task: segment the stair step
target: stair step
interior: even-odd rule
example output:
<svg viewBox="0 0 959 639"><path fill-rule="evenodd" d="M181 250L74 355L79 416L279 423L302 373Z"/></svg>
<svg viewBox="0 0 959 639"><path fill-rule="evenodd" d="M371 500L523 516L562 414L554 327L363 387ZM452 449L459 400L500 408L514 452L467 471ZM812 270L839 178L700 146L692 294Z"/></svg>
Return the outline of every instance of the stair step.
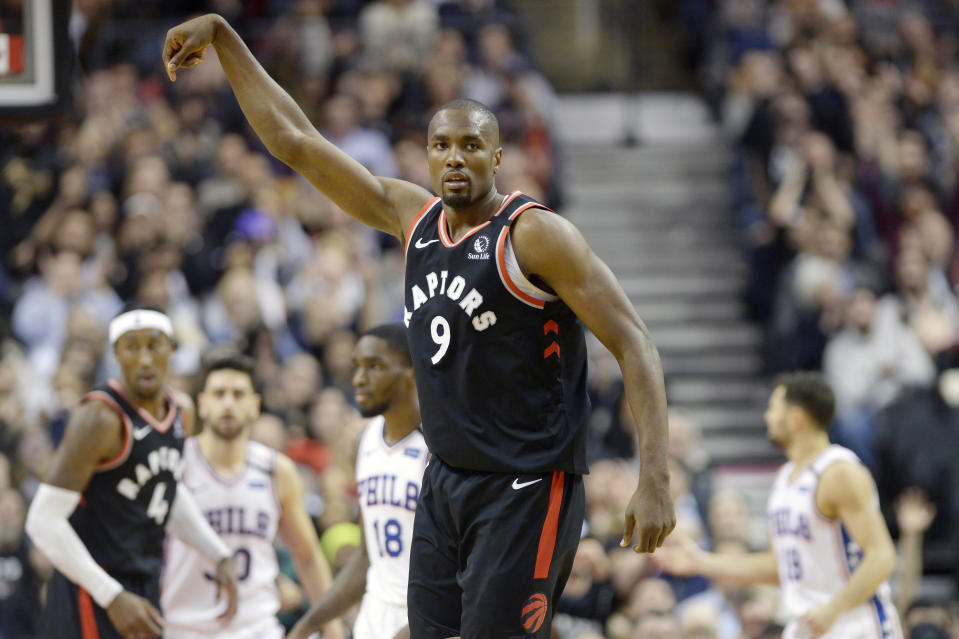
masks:
<svg viewBox="0 0 959 639"><path fill-rule="evenodd" d="M588 238L593 234L622 234L626 232L648 234L676 229L709 237L717 233L725 235L733 226L729 220L716 216L702 216L692 215L687 212L663 215L647 215L634 211L630 217L620 217L613 215L598 217L596 212L582 214L579 218L569 217L568 219Z"/></svg>
<svg viewBox="0 0 959 639"><path fill-rule="evenodd" d="M776 460L781 457L781 452L765 439L753 437L727 437L720 439L704 442L714 464L719 465L744 464L761 464Z"/></svg>
<svg viewBox="0 0 959 639"><path fill-rule="evenodd" d="M671 401L683 404L708 404L716 402L728 403L732 402L758 404L764 400L766 392L759 380L754 378L713 379L688 377L672 379L669 384L668 390Z"/></svg>
<svg viewBox="0 0 959 639"><path fill-rule="evenodd" d="M622 228L601 228L591 229L588 233L588 240L591 245L596 244L627 250L640 250L648 253L661 252L668 252L685 249L706 250L714 249L718 246L735 246L738 239L735 230L729 228L704 231L686 225L663 229L659 234L638 234Z"/></svg>
<svg viewBox="0 0 959 639"><path fill-rule="evenodd" d="M781 462L782 453L767 441L763 417L768 393L759 356L762 332L747 320L742 295L749 272L732 211L732 195L729 181L730 153L719 140L700 99L674 95L649 96L578 96L561 99L559 122L566 123L564 157L569 196L563 214L580 229L595 252L610 266L650 331L662 359L671 406L681 408L702 426L702 440L717 469L740 469L745 464L769 471ZM758 512L764 504L769 478L759 474L739 480ZM633 147L619 144L632 133L641 142Z"/></svg>
<svg viewBox="0 0 959 639"><path fill-rule="evenodd" d="M720 299L685 298L670 300L660 300L649 303L644 300L633 300L640 317L648 324L654 325L664 323L702 322L707 323L715 322L721 324L728 321L733 321L743 317L745 310L743 302L737 298Z"/></svg>
<svg viewBox="0 0 959 639"><path fill-rule="evenodd" d="M698 375L756 375L761 371L762 363L757 352L711 353L666 352L660 352L664 370L667 377L693 374Z"/></svg>
<svg viewBox="0 0 959 639"><path fill-rule="evenodd" d="M615 248L601 244L598 249L590 243L594 250L619 278L630 276L641 276L659 271L687 275L707 273L732 277L744 283L748 274L748 266L740 256L725 251L697 252L659 252L655 254L632 250L626 251L610 250Z"/></svg>
<svg viewBox="0 0 959 639"><path fill-rule="evenodd" d="M626 276L620 278L620 282L627 295L631 298L637 298L666 297L675 298L679 296L703 296L720 297L737 296L741 293L742 285L737 279L721 276L710 276L706 275L675 277L664 275L645 274L641 276Z"/></svg>
<svg viewBox="0 0 959 639"><path fill-rule="evenodd" d="M718 429L757 431L765 432L765 427L763 421L763 407L752 401L744 401L736 407L727 406L715 408L681 404L686 415L700 426L701 430L704 435L711 430Z"/></svg>
<svg viewBox="0 0 959 639"><path fill-rule="evenodd" d="M726 350L745 349L755 349L758 345L761 338L760 332L756 327L742 323L737 325L726 326L708 325L674 325L657 329L651 329L652 339L660 350L700 350L709 348Z"/></svg>
<svg viewBox="0 0 959 639"><path fill-rule="evenodd" d="M688 180L666 179L662 176L649 176L647 180L640 176L629 174L618 176L611 176L602 180L595 178L582 182L574 181L569 184L570 206L585 204L592 208L604 199L627 204L639 202L648 205L659 204L666 205L705 206L727 205L731 202L728 181L716 179L702 179Z"/></svg>
<svg viewBox="0 0 959 639"><path fill-rule="evenodd" d="M705 146L718 141L718 131L701 99L695 96L675 93L645 93L640 96L604 93L567 95L558 101L556 112L556 129L566 145L600 145L613 146L621 144L628 138L640 141L640 149L645 145ZM712 152L717 155L723 150L717 143Z"/></svg>

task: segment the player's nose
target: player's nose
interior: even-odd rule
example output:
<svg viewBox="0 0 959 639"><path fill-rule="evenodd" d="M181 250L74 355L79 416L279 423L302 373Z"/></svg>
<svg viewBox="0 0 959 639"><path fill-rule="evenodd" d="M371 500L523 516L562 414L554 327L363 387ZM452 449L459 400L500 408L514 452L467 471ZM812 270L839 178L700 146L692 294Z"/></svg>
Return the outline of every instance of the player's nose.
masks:
<svg viewBox="0 0 959 639"><path fill-rule="evenodd" d="M458 168L464 166L464 162L461 154L457 146L451 145L447 152L445 165L449 168Z"/></svg>

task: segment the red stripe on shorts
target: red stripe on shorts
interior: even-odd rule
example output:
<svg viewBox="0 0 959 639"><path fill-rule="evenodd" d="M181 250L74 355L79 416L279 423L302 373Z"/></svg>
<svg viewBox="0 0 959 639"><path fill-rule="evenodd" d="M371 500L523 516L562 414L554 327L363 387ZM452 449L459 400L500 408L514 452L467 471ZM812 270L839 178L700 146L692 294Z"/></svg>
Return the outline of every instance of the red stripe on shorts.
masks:
<svg viewBox="0 0 959 639"><path fill-rule="evenodd" d="M548 577L556 542L560 513L564 491L565 473L558 471L553 472L549 501L549 506L540 536L534 573L534 579L542 579Z"/></svg>
<svg viewBox="0 0 959 639"><path fill-rule="evenodd" d="M81 628L81 635L82 639L100 639L97 623L95 618L92 600L88 592L81 587L78 587L78 605Z"/></svg>

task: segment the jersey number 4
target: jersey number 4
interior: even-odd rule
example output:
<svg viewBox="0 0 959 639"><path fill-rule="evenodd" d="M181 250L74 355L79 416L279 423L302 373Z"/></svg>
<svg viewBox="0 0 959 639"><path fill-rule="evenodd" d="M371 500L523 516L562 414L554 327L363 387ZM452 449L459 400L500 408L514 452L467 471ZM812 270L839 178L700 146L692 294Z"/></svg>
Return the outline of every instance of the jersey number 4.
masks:
<svg viewBox="0 0 959 639"><path fill-rule="evenodd" d="M169 511L169 503L165 497L166 487L165 483L158 483L155 488L152 496L146 510L146 515L154 520L157 524L162 525Z"/></svg>

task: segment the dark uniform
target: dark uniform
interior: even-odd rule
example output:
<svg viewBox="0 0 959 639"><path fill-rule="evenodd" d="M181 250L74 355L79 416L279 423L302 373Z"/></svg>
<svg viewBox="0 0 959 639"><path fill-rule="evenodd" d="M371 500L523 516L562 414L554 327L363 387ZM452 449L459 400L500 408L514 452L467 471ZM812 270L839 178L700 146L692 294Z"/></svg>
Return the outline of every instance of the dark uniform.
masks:
<svg viewBox="0 0 959 639"><path fill-rule="evenodd" d="M586 423L589 407L586 391L586 348L582 324L560 299L528 282L516 266L509 239L510 226L526 209L545 208L517 191L506 198L498 213L453 244L439 197L429 202L411 226L406 239L405 315L415 371L425 440L434 456L426 470L414 527L408 600L412 639L457 636L467 638L548 637L553 608L569 575L585 513L582 474L586 472Z"/></svg>
<svg viewBox="0 0 959 639"><path fill-rule="evenodd" d="M114 459L101 463L85 489L80 503L70 518L70 523L96 562L128 590L149 600L159 608L159 577L162 566L166 524L172 507L182 469L182 450L185 433L180 410L171 393L166 396L170 410L161 422L125 397L121 384L112 380L107 385L90 392L83 401L102 401L118 413L124 426L124 442L122 452ZM50 581L47 592L46 639L92 638L120 638L105 612L94 602L86 591L56 571Z"/></svg>

